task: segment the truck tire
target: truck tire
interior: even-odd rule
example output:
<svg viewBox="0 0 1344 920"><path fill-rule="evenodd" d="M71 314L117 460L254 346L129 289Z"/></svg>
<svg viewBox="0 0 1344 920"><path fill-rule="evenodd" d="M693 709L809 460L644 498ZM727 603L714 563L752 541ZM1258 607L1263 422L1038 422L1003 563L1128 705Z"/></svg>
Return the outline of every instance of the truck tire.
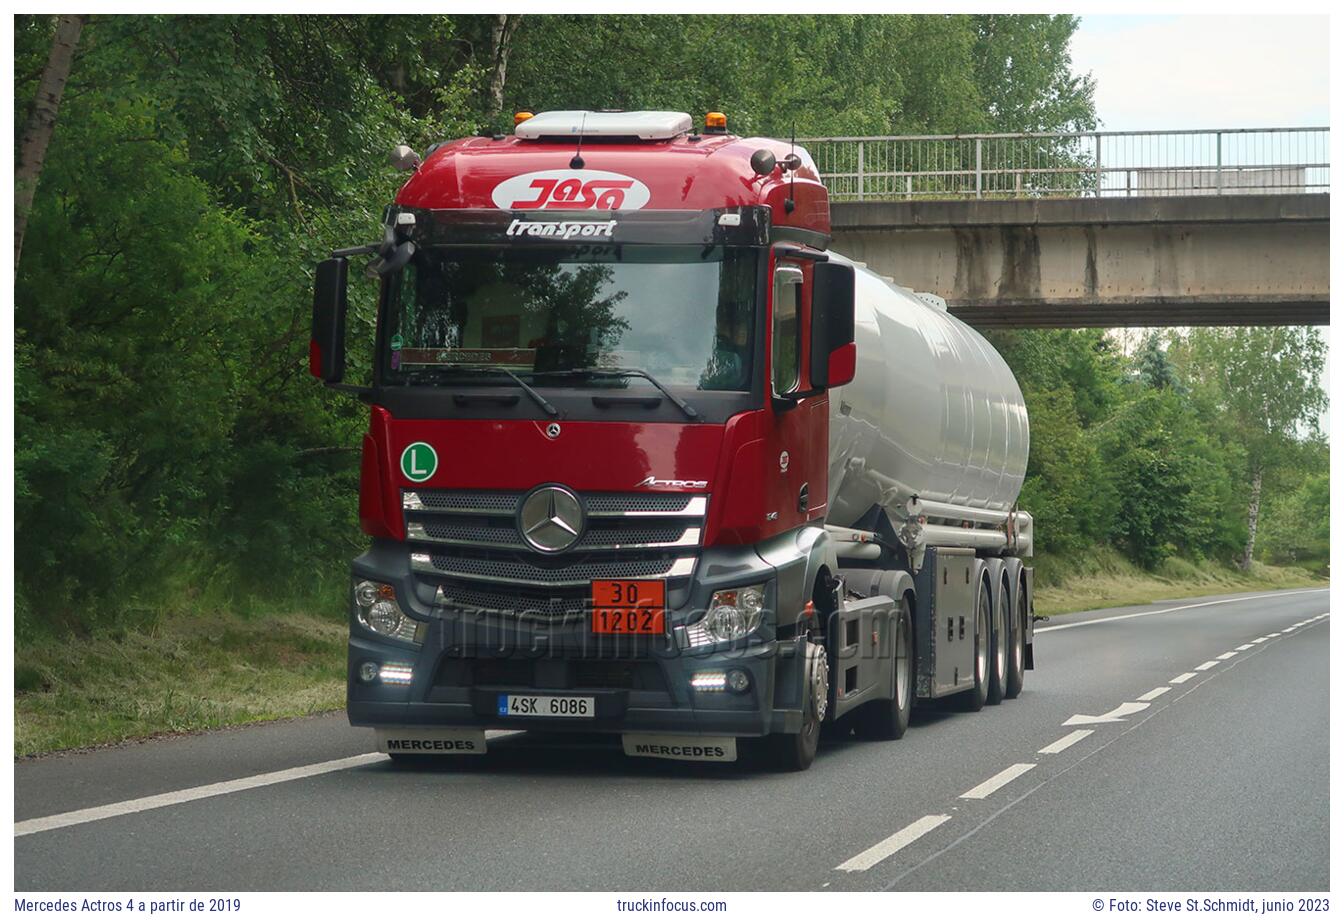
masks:
<svg viewBox="0 0 1344 920"><path fill-rule="evenodd" d="M808 663L808 679L803 706L803 725L798 733L769 735L765 739L764 749L770 766L781 771L796 772L807 770L815 759L829 698L829 668L825 651L820 645L809 643L807 647Z"/></svg>
<svg viewBox="0 0 1344 920"><path fill-rule="evenodd" d="M993 604L993 621L991 643L990 678L986 701L990 705L999 705L1006 696L1006 692L1009 664L1008 598L1006 588L999 604Z"/></svg>
<svg viewBox="0 0 1344 920"><path fill-rule="evenodd" d="M988 586L981 584L974 622L975 626L973 664L975 683L973 687L956 695L956 701L964 711L973 712L980 711L984 706L988 697L990 661L990 632L992 600Z"/></svg>
<svg viewBox="0 0 1344 920"><path fill-rule="evenodd" d="M1025 585L1020 585L1017 594L1017 599L1013 613L1013 627L1009 658L1009 668L1005 694L1006 699L1016 699L1023 689L1025 674L1025 639L1028 621L1027 599Z"/></svg>
<svg viewBox="0 0 1344 920"><path fill-rule="evenodd" d="M874 740L899 740L908 728L914 695L914 648L912 618L908 598L904 596L899 603L896 626L893 637L894 696L889 700L875 700L862 707L857 713L856 732L863 738Z"/></svg>

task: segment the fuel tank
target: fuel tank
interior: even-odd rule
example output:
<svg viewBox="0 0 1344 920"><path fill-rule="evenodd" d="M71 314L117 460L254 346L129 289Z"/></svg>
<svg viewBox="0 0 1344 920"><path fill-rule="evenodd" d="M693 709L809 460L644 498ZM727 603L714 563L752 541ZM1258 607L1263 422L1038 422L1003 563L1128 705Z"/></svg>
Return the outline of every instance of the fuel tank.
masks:
<svg viewBox="0 0 1344 920"><path fill-rule="evenodd" d="M1021 390L1004 360L979 333L946 312L834 252L831 259L855 265L857 371L853 382L830 392L829 497L828 523L851 527L876 503L900 515L905 502L912 494L928 500L999 511L1010 509L1018 498L1025 474L1029 445L1028 418Z"/></svg>

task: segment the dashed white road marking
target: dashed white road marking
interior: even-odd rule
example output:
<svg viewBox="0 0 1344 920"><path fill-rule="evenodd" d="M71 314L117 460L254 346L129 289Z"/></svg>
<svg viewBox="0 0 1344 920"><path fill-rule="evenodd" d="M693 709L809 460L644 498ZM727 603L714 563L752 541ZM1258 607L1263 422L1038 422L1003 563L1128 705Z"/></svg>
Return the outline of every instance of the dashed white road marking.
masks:
<svg viewBox="0 0 1344 920"><path fill-rule="evenodd" d="M1037 634L1062 629L1074 628L1140 617L1150 616L1216 605L1242 602L1272 597L1283 597L1297 594L1329 591L1327 588L1277 592L1269 594L1230 598L1140 612L1078 622L1064 623L1052 626L1038 628L1033 631Z"/></svg>
<svg viewBox="0 0 1344 920"><path fill-rule="evenodd" d="M1038 754L1056 754L1061 752L1094 733L1092 729L1080 729L1072 732L1039 750Z"/></svg>
<svg viewBox="0 0 1344 920"><path fill-rule="evenodd" d="M1252 647L1252 643L1247 643L1242 645L1241 645L1236 648L1237 651L1244 651Z"/></svg>
<svg viewBox="0 0 1344 920"><path fill-rule="evenodd" d="M1197 676L1195 672L1187 672L1171 679L1170 683L1175 684L1181 684Z"/></svg>
<svg viewBox="0 0 1344 920"><path fill-rule="evenodd" d="M1170 691L1171 686L1162 686L1153 689L1138 697L1137 700L1147 702L1151 701Z"/></svg>
<svg viewBox="0 0 1344 920"><path fill-rule="evenodd" d="M1210 660L1194 667L1196 671L1205 671L1215 667L1219 662L1215 660Z"/></svg>
<svg viewBox="0 0 1344 920"><path fill-rule="evenodd" d="M1259 637L1251 641L1255 644L1259 644L1268 641L1268 637Z"/></svg>
<svg viewBox="0 0 1344 920"><path fill-rule="evenodd" d="M388 760L386 753L374 752L255 775L42 817L16 822L13 830L17 837L195 801L354 768L371 763ZM487 738L499 738L520 733L516 731L487 731Z"/></svg>
<svg viewBox="0 0 1344 920"><path fill-rule="evenodd" d="M1275 638L1280 636L1282 634L1279 632L1274 632L1269 634L1268 634L1266 638Z"/></svg>
<svg viewBox="0 0 1344 920"><path fill-rule="evenodd" d="M921 818L875 845L837 866L835 870L844 872L866 871L951 819L951 815L931 815Z"/></svg>
<svg viewBox="0 0 1344 920"><path fill-rule="evenodd" d="M1235 651L1230 651L1217 656L1216 655L1217 660L1227 660L1235 656L1239 653Z"/></svg>
<svg viewBox="0 0 1344 920"><path fill-rule="evenodd" d="M961 799L984 799L1010 782L1034 768L1037 764L1031 763L1017 763L1001 771L994 776L961 795Z"/></svg>

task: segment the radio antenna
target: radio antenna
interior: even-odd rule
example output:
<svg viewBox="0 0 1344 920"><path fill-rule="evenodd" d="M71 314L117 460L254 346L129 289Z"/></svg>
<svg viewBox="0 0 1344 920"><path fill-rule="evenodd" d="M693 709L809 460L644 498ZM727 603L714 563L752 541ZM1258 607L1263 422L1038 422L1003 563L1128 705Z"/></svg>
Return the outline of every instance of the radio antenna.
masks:
<svg viewBox="0 0 1344 920"><path fill-rule="evenodd" d="M571 169L579 170L584 168L585 162L581 155L583 133L586 122L586 110L582 115L580 128L576 152L569 165Z"/></svg>

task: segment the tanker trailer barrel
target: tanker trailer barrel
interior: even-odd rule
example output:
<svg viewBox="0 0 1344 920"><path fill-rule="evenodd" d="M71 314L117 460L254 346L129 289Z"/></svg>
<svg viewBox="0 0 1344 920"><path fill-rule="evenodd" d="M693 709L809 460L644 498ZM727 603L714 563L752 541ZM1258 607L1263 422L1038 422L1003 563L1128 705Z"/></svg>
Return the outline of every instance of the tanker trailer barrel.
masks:
<svg viewBox="0 0 1344 920"><path fill-rule="evenodd" d="M831 392L830 462L828 524L855 527L876 504L897 521L914 521L921 517L1005 528L1025 479L1029 442L1028 418L1021 390L1005 361L977 331L909 292L856 265L855 282L855 340L858 354L855 379ZM990 547L986 541L1008 542L1002 531L998 536L961 538L950 545ZM834 252L833 261L851 261Z"/></svg>

